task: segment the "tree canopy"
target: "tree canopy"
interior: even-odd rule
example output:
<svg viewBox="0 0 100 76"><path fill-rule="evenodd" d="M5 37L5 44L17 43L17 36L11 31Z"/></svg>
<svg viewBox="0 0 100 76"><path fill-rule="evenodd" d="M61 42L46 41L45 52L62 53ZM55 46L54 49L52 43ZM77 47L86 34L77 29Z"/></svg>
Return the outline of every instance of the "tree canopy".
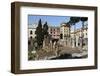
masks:
<svg viewBox="0 0 100 76"><path fill-rule="evenodd" d="M48 25L46 21L45 24L43 26L43 35L47 36L48 34Z"/></svg>
<svg viewBox="0 0 100 76"><path fill-rule="evenodd" d="M38 47L39 48L41 48L43 45L44 35L47 36L48 34L48 25L46 21L45 24L42 26L41 18L38 22L38 25L35 32L37 41Z"/></svg>

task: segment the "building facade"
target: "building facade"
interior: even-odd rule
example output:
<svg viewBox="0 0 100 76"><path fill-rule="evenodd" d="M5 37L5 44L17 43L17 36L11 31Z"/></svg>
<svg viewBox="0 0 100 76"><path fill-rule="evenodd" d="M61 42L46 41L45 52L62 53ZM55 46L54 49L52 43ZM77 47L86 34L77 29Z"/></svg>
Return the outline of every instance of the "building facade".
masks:
<svg viewBox="0 0 100 76"><path fill-rule="evenodd" d="M63 46L65 46L69 45L69 41L70 33L70 28L68 24L66 23L62 23L60 26L60 41Z"/></svg>
<svg viewBox="0 0 100 76"><path fill-rule="evenodd" d="M50 36L51 34L51 38L54 39L59 39L60 37L60 28L59 27L55 27L49 26L48 32Z"/></svg>
<svg viewBox="0 0 100 76"><path fill-rule="evenodd" d="M78 29L73 32L72 31L70 35L71 37L71 46L73 47L86 46L88 45L88 28L83 28L85 29Z"/></svg>
<svg viewBox="0 0 100 76"><path fill-rule="evenodd" d="M66 40L66 36L67 38L70 34L70 32L69 25L66 23L62 23L60 27L60 34L62 34L62 38L60 39Z"/></svg>
<svg viewBox="0 0 100 76"><path fill-rule="evenodd" d="M33 38L37 35L35 33L37 26L37 24L32 24L34 25L29 25L28 28L28 38Z"/></svg>
<svg viewBox="0 0 100 76"><path fill-rule="evenodd" d="M59 27L49 26L48 31L49 34L51 39L55 39L59 40L60 44L64 46L70 46L74 48L74 47L87 46L88 44L88 29L86 25L83 30L83 28L82 28L74 30L71 30L70 24L69 26L67 23L62 23ZM36 34L35 33L37 26L37 24L32 24L34 25L29 25L28 28L28 39L32 39L35 38Z"/></svg>

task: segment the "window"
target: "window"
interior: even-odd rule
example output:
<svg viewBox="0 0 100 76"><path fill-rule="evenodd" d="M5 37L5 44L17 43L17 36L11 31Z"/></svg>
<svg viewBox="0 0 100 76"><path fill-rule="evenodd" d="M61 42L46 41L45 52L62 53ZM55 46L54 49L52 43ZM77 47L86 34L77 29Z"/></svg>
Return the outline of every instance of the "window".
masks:
<svg viewBox="0 0 100 76"><path fill-rule="evenodd" d="M49 30L52 31L52 29Z"/></svg>
<svg viewBox="0 0 100 76"><path fill-rule="evenodd" d="M32 36L30 36L30 39L32 39Z"/></svg>
<svg viewBox="0 0 100 76"><path fill-rule="evenodd" d="M33 34L33 31L31 29L30 34Z"/></svg>
<svg viewBox="0 0 100 76"><path fill-rule="evenodd" d="M60 39L63 39L63 34L60 34Z"/></svg>
<svg viewBox="0 0 100 76"><path fill-rule="evenodd" d="M31 43L28 39L28 45L32 44Z"/></svg>

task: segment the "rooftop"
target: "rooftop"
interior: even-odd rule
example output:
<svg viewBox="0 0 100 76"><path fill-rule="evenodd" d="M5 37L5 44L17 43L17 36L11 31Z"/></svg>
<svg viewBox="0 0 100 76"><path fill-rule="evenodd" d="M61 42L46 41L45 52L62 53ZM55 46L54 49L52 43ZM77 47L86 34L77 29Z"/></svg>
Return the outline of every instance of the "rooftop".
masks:
<svg viewBox="0 0 100 76"><path fill-rule="evenodd" d="M61 27L64 27L62 26L66 27L70 27L71 26L67 23L61 23Z"/></svg>

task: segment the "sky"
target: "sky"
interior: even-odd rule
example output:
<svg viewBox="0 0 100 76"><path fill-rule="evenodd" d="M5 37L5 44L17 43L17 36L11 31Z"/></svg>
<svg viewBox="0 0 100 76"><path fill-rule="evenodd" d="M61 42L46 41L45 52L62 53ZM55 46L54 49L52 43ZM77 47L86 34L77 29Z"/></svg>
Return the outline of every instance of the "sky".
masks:
<svg viewBox="0 0 100 76"><path fill-rule="evenodd" d="M47 20L48 25L51 26L58 26L59 27L61 23L64 23L62 22L66 23L70 20L70 16L52 16L48 15L50 16L44 15L28 15L28 25L31 25L35 23L38 23L39 19L41 19L43 25ZM82 22L81 21L75 24L76 25L76 29L78 29L82 27Z"/></svg>

